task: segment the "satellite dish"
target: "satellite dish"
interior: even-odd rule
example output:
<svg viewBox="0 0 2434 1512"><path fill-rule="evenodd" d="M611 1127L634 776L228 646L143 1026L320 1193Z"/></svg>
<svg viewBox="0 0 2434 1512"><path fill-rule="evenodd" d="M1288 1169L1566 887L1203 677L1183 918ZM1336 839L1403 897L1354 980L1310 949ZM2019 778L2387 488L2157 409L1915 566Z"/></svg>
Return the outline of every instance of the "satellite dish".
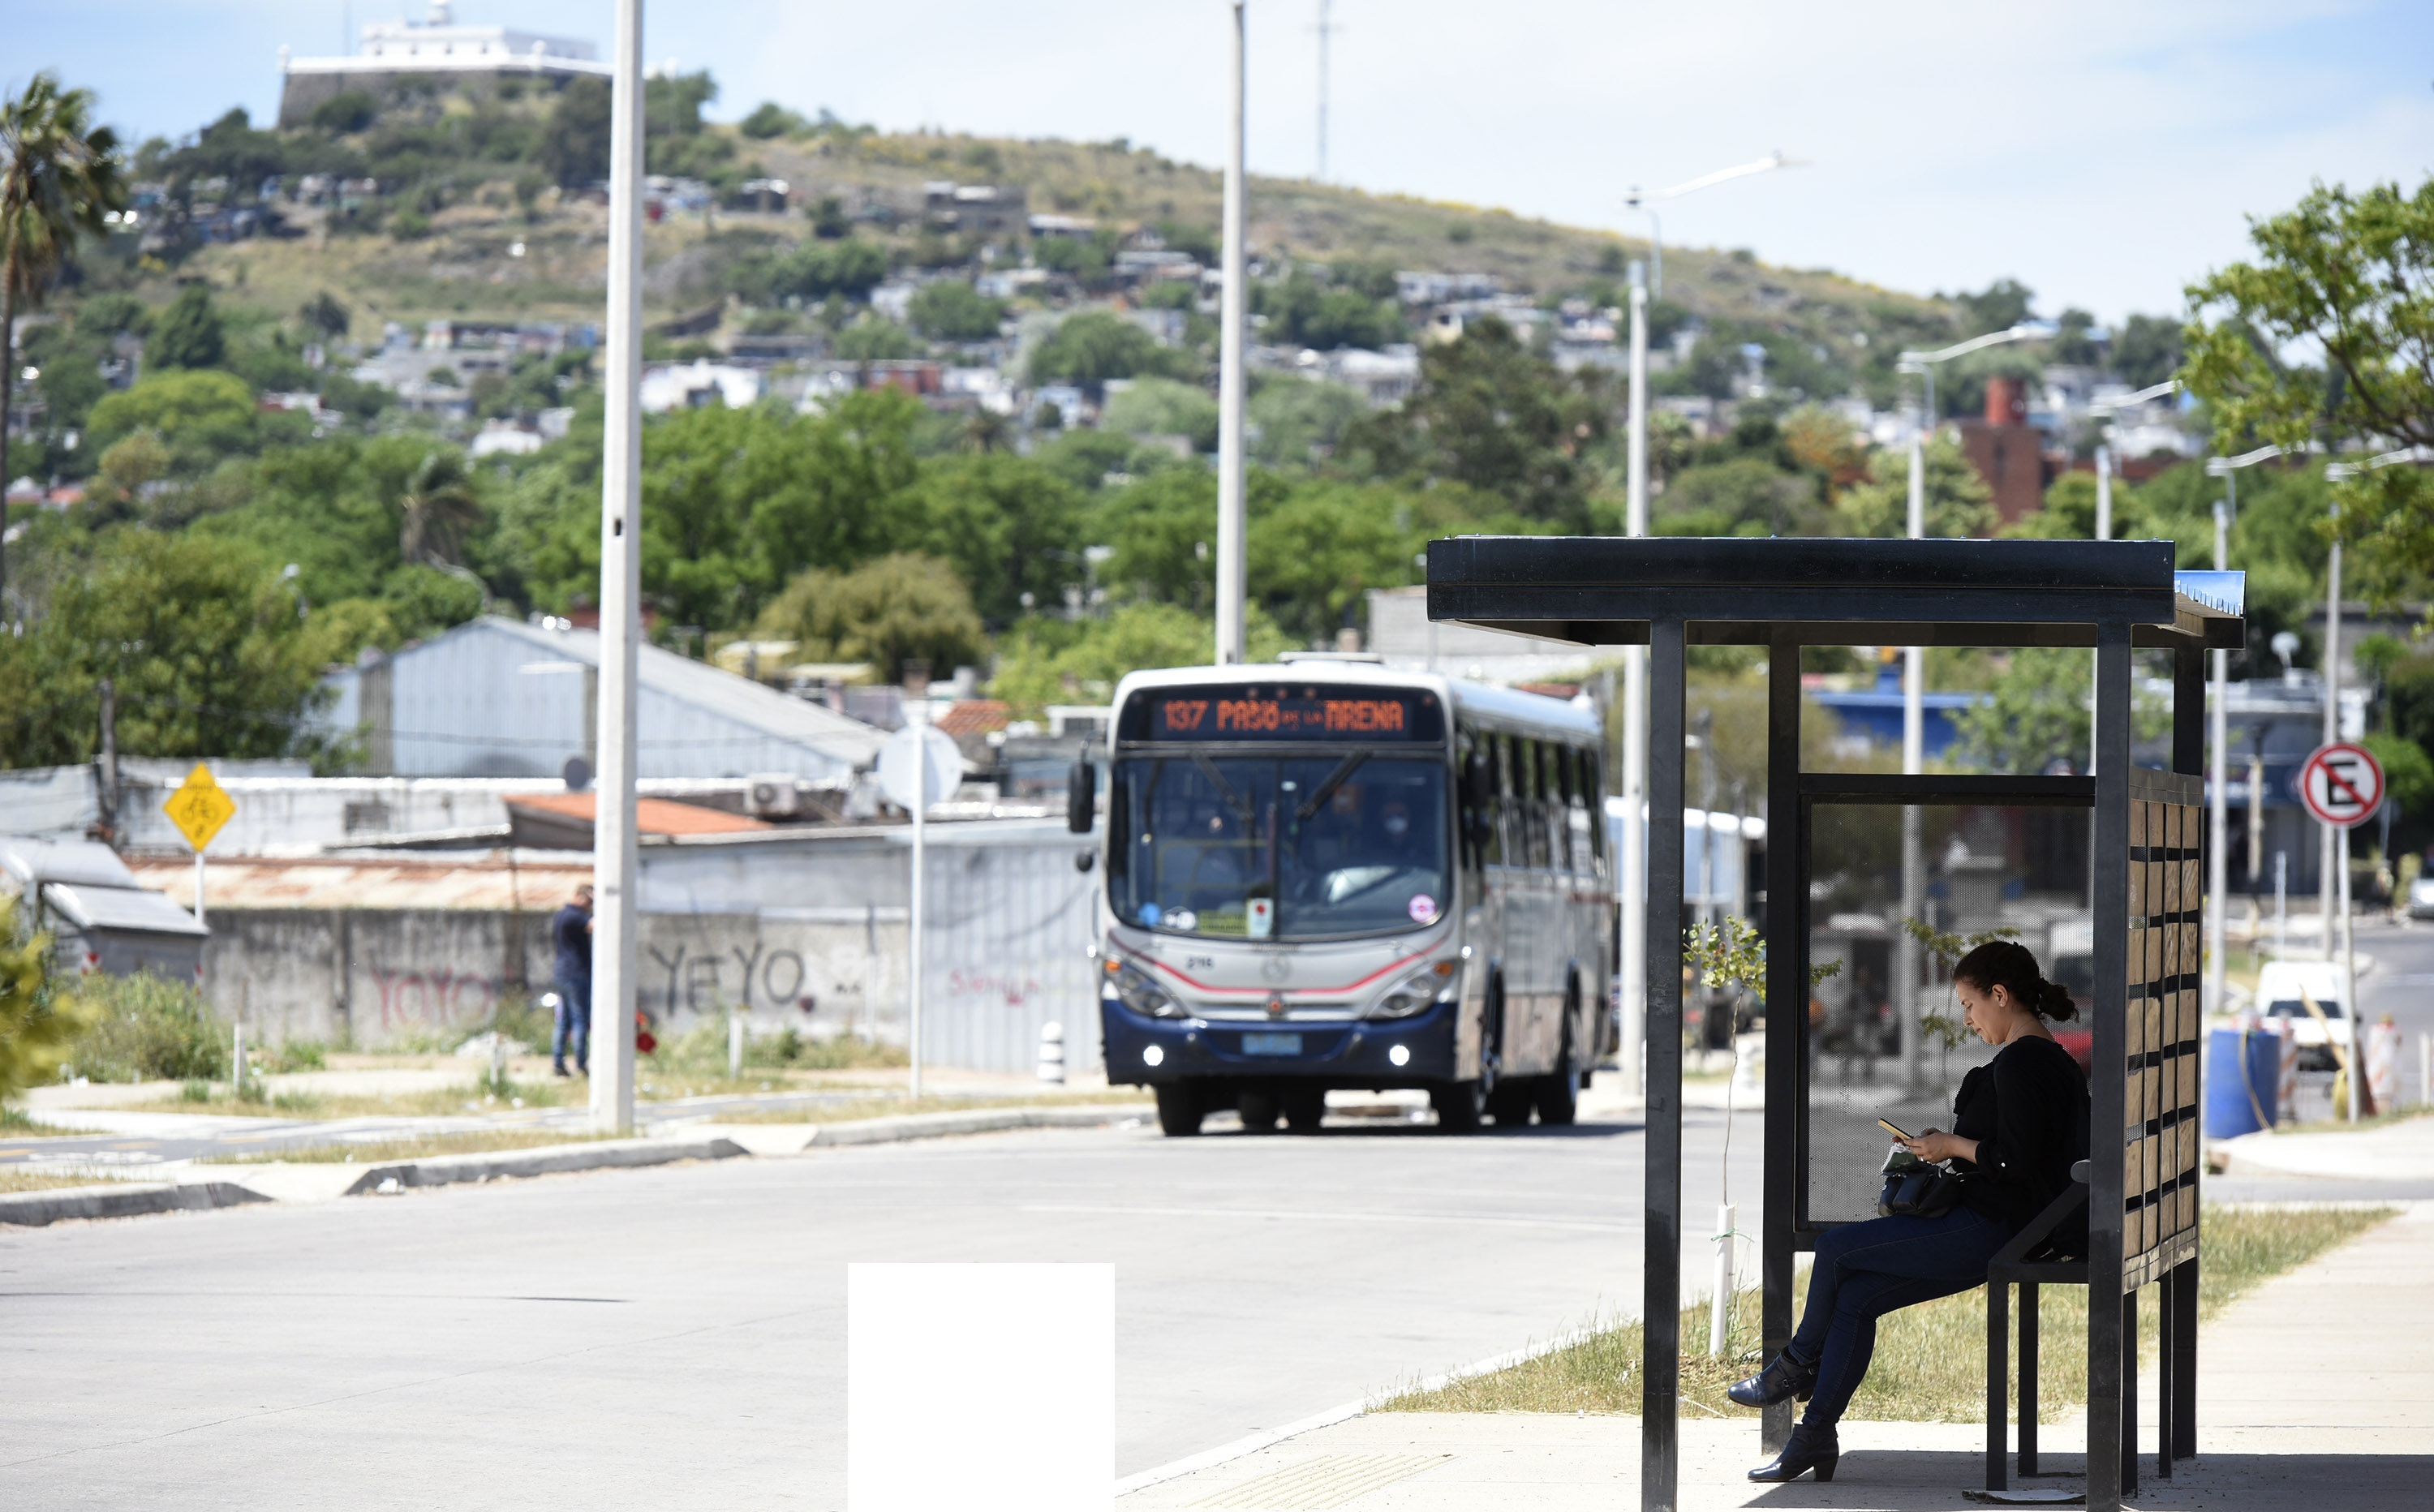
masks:
<svg viewBox="0 0 2434 1512"><path fill-rule="evenodd" d="M587 760L581 756L568 757L562 768L562 775L565 787L569 791L579 792L590 789L593 776L592 770Z"/></svg>
<svg viewBox="0 0 2434 1512"><path fill-rule="evenodd" d="M960 784L963 772L963 756L953 739L931 725L910 725L893 734L883 746L877 765L881 788L890 801L909 811L933 806L950 797Z"/></svg>

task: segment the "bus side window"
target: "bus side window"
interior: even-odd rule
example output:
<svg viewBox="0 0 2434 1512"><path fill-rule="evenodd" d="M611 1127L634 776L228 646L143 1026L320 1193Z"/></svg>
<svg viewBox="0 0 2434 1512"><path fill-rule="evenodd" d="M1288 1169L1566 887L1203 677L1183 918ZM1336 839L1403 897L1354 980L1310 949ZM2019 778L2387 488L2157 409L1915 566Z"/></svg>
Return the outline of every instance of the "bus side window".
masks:
<svg viewBox="0 0 2434 1512"><path fill-rule="evenodd" d="M1510 744L1514 760L1513 807L1517 841L1513 858L1515 863L1534 870L1542 870L1547 866L1546 837L1540 795L1538 742L1528 738L1514 737Z"/></svg>
<svg viewBox="0 0 2434 1512"><path fill-rule="evenodd" d="M1497 831L1499 808L1497 781L1493 753L1486 740L1474 743L1465 756L1462 785L1463 845L1472 865L1491 863L1500 858Z"/></svg>
<svg viewBox="0 0 2434 1512"><path fill-rule="evenodd" d="M1601 757L1597 753L1585 751L1580 754L1580 771L1583 791L1583 804L1587 811L1590 848L1592 857L1601 861L1605 858L1607 847L1607 833Z"/></svg>
<svg viewBox="0 0 2434 1512"><path fill-rule="evenodd" d="M1557 741L1540 742L1539 753L1541 833L1546 834L1549 850L1546 865L1560 873L1573 869L1569 850L1569 829L1567 809L1568 785L1562 772L1568 749Z"/></svg>
<svg viewBox="0 0 2434 1512"><path fill-rule="evenodd" d="M1511 866L1528 865L1526 834L1519 824L1519 774L1517 768L1516 738L1500 734L1491 738L1497 768L1498 817L1496 849L1491 861Z"/></svg>

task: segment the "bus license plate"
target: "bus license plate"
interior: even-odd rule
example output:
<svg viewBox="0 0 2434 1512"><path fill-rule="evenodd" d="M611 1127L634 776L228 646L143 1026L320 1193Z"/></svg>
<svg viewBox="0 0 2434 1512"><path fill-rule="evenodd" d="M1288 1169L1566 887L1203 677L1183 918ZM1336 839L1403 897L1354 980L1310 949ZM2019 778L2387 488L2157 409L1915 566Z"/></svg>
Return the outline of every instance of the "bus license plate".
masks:
<svg viewBox="0 0 2434 1512"><path fill-rule="evenodd" d="M1251 1056L1298 1056L1302 1051L1302 1036L1297 1033L1276 1033L1247 1032L1243 1035L1243 1053Z"/></svg>

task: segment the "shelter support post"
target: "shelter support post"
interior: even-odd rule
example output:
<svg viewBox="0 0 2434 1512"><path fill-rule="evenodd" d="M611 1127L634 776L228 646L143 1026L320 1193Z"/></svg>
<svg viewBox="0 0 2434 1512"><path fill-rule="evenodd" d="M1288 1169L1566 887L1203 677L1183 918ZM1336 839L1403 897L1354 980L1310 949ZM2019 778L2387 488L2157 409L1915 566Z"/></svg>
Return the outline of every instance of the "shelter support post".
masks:
<svg viewBox="0 0 2434 1512"><path fill-rule="evenodd" d="M2038 1474L2038 1428L2039 1283L2026 1280L2019 1285L2018 1362L2019 1397L2017 1444L2019 1476L2026 1478Z"/></svg>
<svg viewBox="0 0 2434 1512"><path fill-rule="evenodd" d="M2201 1248L2168 1273L2163 1300L2165 1337L2162 1365L2171 1382L2159 1429L2165 1440L2166 1474L2170 1459L2194 1456ZM2193 776L2206 772L2208 728L2220 752L2227 733L2227 710L2219 704L2208 716L2204 693L2207 653L2194 645L2175 651L2173 772ZM2218 985L2224 968L2222 922L2228 904L2225 832L2220 819L2226 800L2219 782L2210 799L2204 874L2208 880L2208 980ZM2202 1160L2189 1167L2185 1180L2203 1186L2204 1164ZM2219 1011L2222 1001L2218 986L2206 1006ZM2261 800L2254 790L2248 798L2253 813ZM2258 860L2253 854L2248 864L2254 877ZM2203 1223L2200 1202L2194 1223Z"/></svg>
<svg viewBox="0 0 2434 1512"><path fill-rule="evenodd" d="M1685 624L1659 619L1650 623L1651 689L1647 917L1647 1044L1641 1493L1642 1512L1672 1512L1677 1505L1682 1135L1681 1101L1683 1011L1682 994L1685 756Z"/></svg>
<svg viewBox="0 0 2434 1512"><path fill-rule="evenodd" d="M2091 841L2091 912L2094 922L2089 1208L2087 1468L2085 1504L2090 1512L2118 1512L2124 1488L2125 1411L2131 1401L2124 1372L2126 1310L2121 1304L2123 1268L2127 949L2128 943L2131 741L2131 626L2116 621L2098 625L2095 725L2096 785Z"/></svg>
<svg viewBox="0 0 2434 1512"><path fill-rule="evenodd" d="M1798 846L1801 698L1798 642L1780 636L1771 645L1769 676L1766 917L1767 950L1763 1211L1760 1237L1762 1287L1761 1341L1763 1359L1774 1360L1788 1345L1793 1327L1794 1215L1801 1172L1794 1140L1801 1029L1808 999L1805 896ZM1785 1402L1765 1410L1761 1426L1762 1447L1772 1453L1789 1440L1794 1405Z"/></svg>

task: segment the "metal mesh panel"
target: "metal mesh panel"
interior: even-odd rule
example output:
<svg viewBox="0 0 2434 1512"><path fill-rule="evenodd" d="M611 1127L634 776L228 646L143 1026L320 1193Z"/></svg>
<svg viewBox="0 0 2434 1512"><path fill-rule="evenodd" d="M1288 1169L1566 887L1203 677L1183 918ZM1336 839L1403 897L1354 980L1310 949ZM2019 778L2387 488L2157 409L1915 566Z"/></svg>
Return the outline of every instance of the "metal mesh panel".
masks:
<svg viewBox="0 0 2434 1512"><path fill-rule="evenodd" d="M2199 779L2140 771L2134 774L2130 816L2129 928L2124 1032L2123 1233L2125 1292L2145 1284L2197 1252L2201 1010L2203 814Z"/></svg>

